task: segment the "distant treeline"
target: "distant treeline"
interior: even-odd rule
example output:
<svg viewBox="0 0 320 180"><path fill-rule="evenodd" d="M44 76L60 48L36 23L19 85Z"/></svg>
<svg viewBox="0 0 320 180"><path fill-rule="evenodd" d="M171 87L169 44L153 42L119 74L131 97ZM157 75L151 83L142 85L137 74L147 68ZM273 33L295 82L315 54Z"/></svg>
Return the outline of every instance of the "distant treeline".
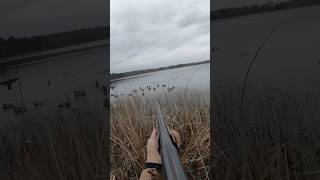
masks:
<svg viewBox="0 0 320 180"><path fill-rule="evenodd" d="M30 37L17 37L11 36L6 39L0 37L0 58L3 58L20 55L32 53L57 48L84 43L91 42L99 40L103 40L109 38L109 27L97 27L95 28L83 29L45 35Z"/></svg>
<svg viewBox="0 0 320 180"><path fill-rule="evenodd" d="M292 0L290 1L278 3L265 3L267 4L249 6L232 8L222 9L211 12L211 20L216 19L228 18L230 17L241 16L250 14L254 14L267 12L294 8L319 4L320 4L320 0Z"/></svg>
<svg viewBox="0 0 320 180"><path fill-rule="evenodd" d="M192 63L181 64L168 66L167 67L163 67L151 69L140 70L128 72L122 73L111 73L111 79L116 79L126 77L133 76L141 74L149 73L163 70L176 68L188 66L203 64L211 62L209 61L211 60L207 60L205 61L204 61Z"/></svg>

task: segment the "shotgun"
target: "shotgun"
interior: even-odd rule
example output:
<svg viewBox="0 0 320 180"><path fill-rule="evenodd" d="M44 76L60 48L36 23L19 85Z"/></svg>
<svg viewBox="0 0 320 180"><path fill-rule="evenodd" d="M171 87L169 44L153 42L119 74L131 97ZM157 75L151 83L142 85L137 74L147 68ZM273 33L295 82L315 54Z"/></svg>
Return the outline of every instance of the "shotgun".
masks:
<svg viewBox="0 0 320 180"><path fill-rule="evenodd" d="M169 131L166 125L158 102L156 102L156 122L159 135L159 146L161 157L162 167L162 171L166 180L186 180L188 179L182 165L179 155L177 147L174 144L173 140L169 134Z"/></svg>

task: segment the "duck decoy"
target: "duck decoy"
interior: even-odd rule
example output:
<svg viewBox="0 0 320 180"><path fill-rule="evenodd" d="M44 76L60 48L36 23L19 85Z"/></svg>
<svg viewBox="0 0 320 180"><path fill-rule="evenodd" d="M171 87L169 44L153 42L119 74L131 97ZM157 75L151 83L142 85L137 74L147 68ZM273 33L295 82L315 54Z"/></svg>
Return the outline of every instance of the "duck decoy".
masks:
<svg viewBox="0 0 320 180"><path fill-rule="evenodd" d="M83 97L86 96L86 91L84 90L75 90L73 91L75 98Z"/></svg>
<svg viewBox="0 0 320 180"><path fill-rule="evenodd" d="M70 102L65 102L64 104L65 108L69 108L70 106Z"/></svg>
<svg viewBox="0 0 320 180"><path fill-rule="evenodd" d="M110 104L108 99L107 97L104 101L103 106L108 109L110 109L109 106Z"/></svg>
<svg viewBox="0 0 320 180"><path fill-rule="evenodd" d="M64 77L68 77L70 75L68 73L64 72L62 72Z"/></svg>
<svg viewBox="0 0 320 180"><path fill-rule="evenodd" d="M14 107L14 111L15 115L18 115L26 112L26 108L24 107Z"/></svg>
<svg viewBox="0 0 320 180"><path fill-rule="evenodd" d="M4 109L2 110L6 110L5 111L14 107L15 106L11 103L9 104L3 104L2 108Z"/></svg>
<svg viewBox="0 0 320 180"><path fill-rule="evenodd" d="M106 95L107 95L107 89L103 84L102 88L103 94Z"/></svg>
<svg viewBox="0 0 320 180"><path fill-rule="evenodd" d="M96 79L95 84L95 86L98 87L100 86L100 84Z"/></svg>
<svg viewBox="0 0 320 180"><path fill-rule="evenodd" d="M18 78L13 78L15 79L11 79L1 82L0 85L2 85L7 86L8 90L12 89L12 85L14 81L15 82L19 80Z"/></svg>
<svg viewBox="0 0 320 180"><path fill-rule="evenodd" d="M58 105L59 108L64 108L68 109L71 105L70 102L66 101L68 102L63 102Z"/></svg>
<svg viewBox="0 0 320 180"><path fill-rule="evenodd" d="M34 102L34 106L36 107L43 106L43 103L41 102Z"/></svg>

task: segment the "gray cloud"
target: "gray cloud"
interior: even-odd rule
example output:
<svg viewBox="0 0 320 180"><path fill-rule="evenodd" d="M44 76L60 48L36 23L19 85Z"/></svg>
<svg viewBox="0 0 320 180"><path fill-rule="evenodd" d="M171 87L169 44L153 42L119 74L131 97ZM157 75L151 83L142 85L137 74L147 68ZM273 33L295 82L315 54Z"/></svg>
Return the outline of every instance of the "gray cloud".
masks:
<svg viewBox="0 0 320 180"><path fill-rule="evenodd" d="M111 0L111 19L110 23L111 33L111 72L122 72L141 69L151 68L189 62L192 62L209 59L210 55L210 0L174 0L176 1L166 0Z"/></svg>
<svg viewBox="0 0 320 180"><path fill-rule="evenodd" d="M0 21L1 25L0 32L0 37L8 37L9 35L22 36L32 36L38 34L45 34L65 31L75 29L90 27L102 26L108 24L109 19L108 14L109 6L109 2L105 0L5 0L0 2Z"/></svg>

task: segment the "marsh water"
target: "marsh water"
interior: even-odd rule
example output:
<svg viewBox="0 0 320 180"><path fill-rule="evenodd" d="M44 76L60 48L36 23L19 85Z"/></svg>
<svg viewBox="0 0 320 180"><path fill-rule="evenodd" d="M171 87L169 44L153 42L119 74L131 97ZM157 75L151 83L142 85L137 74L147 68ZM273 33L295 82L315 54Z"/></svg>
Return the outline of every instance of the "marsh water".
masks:
<svg viewBox="0 0 320 180"><path fill-rule="evenodd" d="M111 82L111 92L110 90L111 100L119 98L130 96L149 96L160 95L164 93L172 93L181 90L187 89L191 91L197 91L206 94L209 100L210 82L210 66L209 62L204 64L196 65L184 67L165 70L159 71L117 81Z"/></svg>
<svg viewBox="0 0 320 180"><path fill-rule="evenodd" d="M99 48L93 50L62 56L45 59L42 63L27 64L5 70L0 71L0 82L12 79L18 79L18 81L13 82L11 87L4 85L0 86L0 92L1 106L0 115L2 122L9 122L20 116L19 113L15 113L13 108L4 109L3 105L11 104L17 107L24 106L28 112L39 113L44 113L56 111L58 109L65 109L76 106L81 103L90 104L103 108L108 101L109 95L106 91L108 83L106 67L108 62L105 48ZM145 88L144 94L147 96L153 93L167 92L170 87L172 92L183 88L204 90L209 94L209 76L210 72L209 63L199 65L173 69L156 72L150 74L118 81L111 83L111 95L123 94L123 97L128 96L135 89L141 87ZM152 90L148 90L146 86L152 86Z"/></svg>
<svg viewBox="0 0 320 180"><path fill-rule="evenodd" d="M57 109L64 109L74 105L79 104L85 99L85 103L92 103L100 105L103 107L103 103L107 96L103 93L102 86L108 85L106 68L108 62L106 48L98 48L93 50L75 53L67 55L45 59L43 62L20 66L0 71L0 82L16 78L19 80L12 83L12 88L5 85L0 86L0 101L1 105L0 114L2 121L10 121L19 116L14 112L13 108L6 109L2 108L4 104L12 104L17 107L24 106L28 112L47 112L54 111Z"/></svg>
<svg viewBox="0 0 320 180"><path fill-rule="evenodd" d="M215 88L223 88L238 87L242 84L252 58L260 45L271 31L275 29L271 37L266 43L256 60L251 69L248 80L249 84L261 84L261 90L266 91L275 89L287 92L310 90L320 86L320 25L319 21L320 17L320 5L265 13L212 21L211 26L213 33L213 43L215 48L213 61L214 65L213 69Z"/></svg>
<svg viewBox="0 0 320 180"><path fill-rule="evenodd" d="M264 84L261 89L265 90L280 89L284 91L291 91L299 89L312 89L320 84L320 38L318 34L320 30L320 5L279 11L212 21L211 25L213 32L212 36L215 49L213 60L213 80L215 88L226 87L237 87L242 85L248 67L255 52L262 42L273 28L277 28L262 50L253 66L248 79L250 83ZM87 99L102 106L105 100L109 95L104 93L103 88L108 83L106 69L108 61L105 48L92 50L50 59L44 62L30 65L25 65L0 71L0 82L15 78L20 80L13 83L11 88L0 86L0 105L12 103L19 106L23 103L28 110L37 112L57 108L64 108L66 101L80 102L85 98L76 96L75 91ZM179 89L203 89L209 91L210 73L209 64L199 65L161 71L133 78L111 82L112 89L110 93L112 98L134 94L134 90L145 96L162 92L173 92ZM12 109L6 110L0 109L0 117L6 119L13 119L15 115Z"/></svg>

